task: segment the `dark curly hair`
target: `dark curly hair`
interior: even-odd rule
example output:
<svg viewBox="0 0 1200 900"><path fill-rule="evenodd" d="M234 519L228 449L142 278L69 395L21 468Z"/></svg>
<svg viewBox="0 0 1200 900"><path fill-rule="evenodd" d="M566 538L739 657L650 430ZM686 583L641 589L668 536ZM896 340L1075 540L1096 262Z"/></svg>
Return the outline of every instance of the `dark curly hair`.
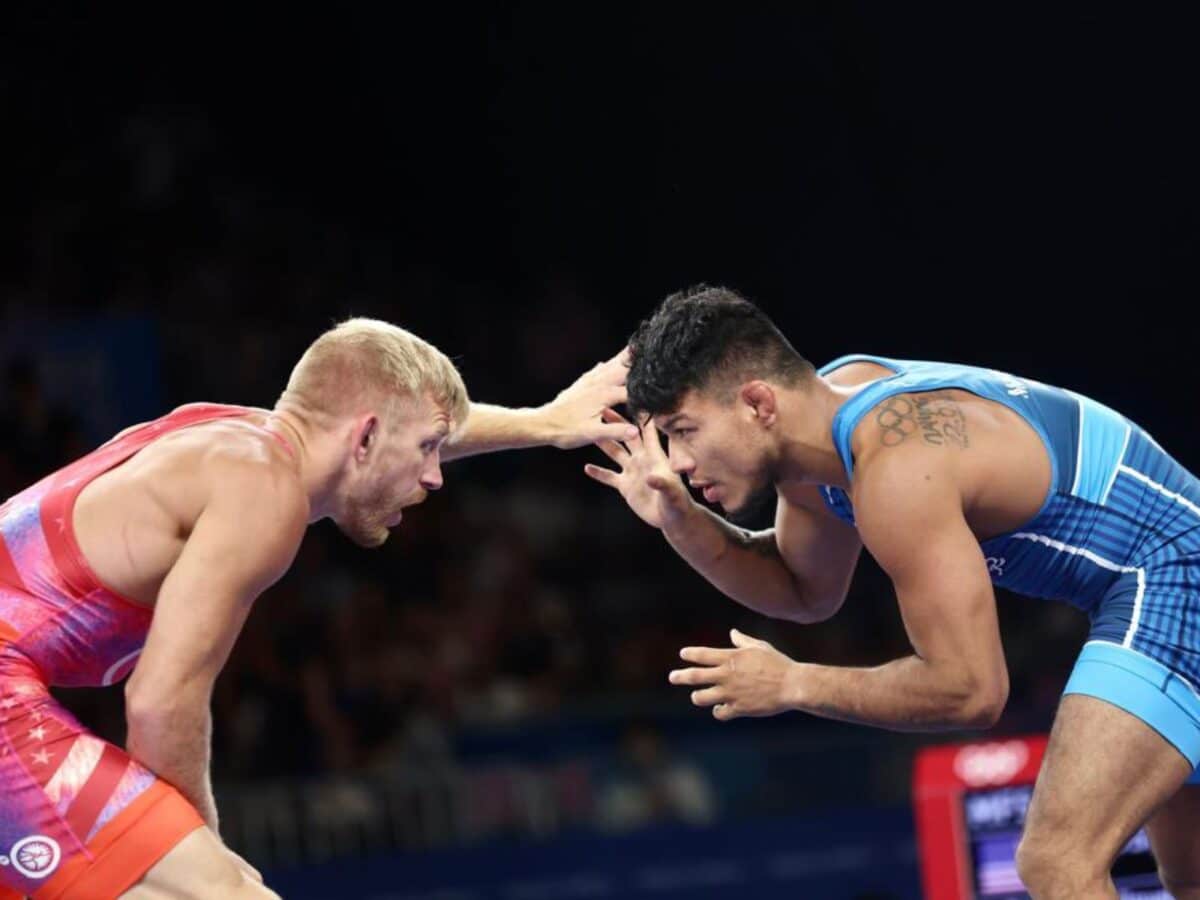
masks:
<svg viewBox="0 0 1200 900"><path fill-rule="evenodd" d="M814 366L799 354L761 310L732 289L699 284L668 296L648 319L642 322L629 340L631 366L627 379L628 404L635 415L674 413L686 392L727 384L731 387L759 377L791 387L814 375Z"/></svg>

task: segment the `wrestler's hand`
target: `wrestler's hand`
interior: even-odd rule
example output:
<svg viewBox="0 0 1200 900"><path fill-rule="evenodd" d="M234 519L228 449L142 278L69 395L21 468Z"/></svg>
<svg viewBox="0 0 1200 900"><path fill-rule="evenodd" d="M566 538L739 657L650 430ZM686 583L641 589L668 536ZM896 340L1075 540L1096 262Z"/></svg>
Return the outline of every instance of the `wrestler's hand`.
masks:
<svg viewBox="0 0 1200 900"><path fill-rule="evenodd" d="M629 366L629 354L626 348L610 359L597 364L560 393L555 399L537 410L545 420L551 438L549 443L560 449L572 449L602 440L616 441L625 439L637 430L627 422L617 423L601 418L604 409L626 402L625 384Z"/></svg>
<svg viewBox="0 0 1200 900"><path fill-rule="evenodd" d="M743 716L756 717L774 715L792 708L788 698L794 695L793 681L799 668L793 661L764 641L752 638L734 629L730 631L733 648L686 647L680 651L682 659L697 666L672 671L668 678L672 684L693 686L692 701L696 706L712 706L714 718L728 720Z"/></svg>
<svg viewBox="0 0 1200 900"><path fill-rule="evenodd" d="M656 528L667 528L682 520L694 502L679 476L671 470L667 455L660 442L657 430L652 420L647 418L639 434L620 443L614 440L600 440L596 445L621 468L614 470L591 464L585 465L585 473L592 478L617 490L635 513L644 521ZM604 411L605 422L630 425L625 419L612 409Z"/></svg>

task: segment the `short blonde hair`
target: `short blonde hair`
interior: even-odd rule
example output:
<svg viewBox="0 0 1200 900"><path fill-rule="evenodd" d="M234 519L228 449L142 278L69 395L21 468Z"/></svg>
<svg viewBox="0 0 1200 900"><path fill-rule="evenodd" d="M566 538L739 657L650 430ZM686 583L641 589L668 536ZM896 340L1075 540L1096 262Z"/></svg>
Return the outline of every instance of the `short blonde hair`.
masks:
<svg viewBox="0 0 1200 900"><path fill-rule="evenodd" d="M375 394L386 403L427 394L453 421L456 428L461 427L467 418L469 399L465 385L453 362L434 346L403 328L380 320L358 317L347 320L327 331L311 344L293 370L280 402L296 402L312 412L336 416L356 413L355 406Z"/></svg>

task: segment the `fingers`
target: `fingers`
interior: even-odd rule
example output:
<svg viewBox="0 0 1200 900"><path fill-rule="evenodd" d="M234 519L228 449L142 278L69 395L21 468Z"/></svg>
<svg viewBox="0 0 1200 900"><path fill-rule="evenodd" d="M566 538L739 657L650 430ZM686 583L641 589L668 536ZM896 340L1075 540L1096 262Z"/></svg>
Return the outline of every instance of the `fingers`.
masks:
<svg viewBox="0 0 1200 900"><path fill-rule="evenodd" d="M680 652L680 657L685 661L702 665L717 666L725 662L735 651L731 649L727 649L700 647L685 647Z"/></svg>
<svg viewBox="0 0 1200 900"><path fill-rule="evenodd" d="M637 426L630 422L617 411L610 406L601 411L601 419L605 424L625 426L626 431L620 439L630 445L630 449L641 440L641 432Z"/></svg>
<svg viewBox="0 0 1200 900"><path fill-rule="evenodd" d="M603 421L611 423L619 423L627 425L633 425L628 420L617 411L611 407L607 407L601 412L601 417Z"/></svg>
<svg viewBox="0 0 1200 900"><path fill-rule="evenodd" d="M630 457L629 451L614 439L603 438L595 442L597 447L603 451L611 460L619 465L624 466Z"/></svg>
<svg viewBox="0 0 1200 900"><path fill-rule="evenodd" d="M623 384L632 360L629 348L626 346L613 356L597 365L598 368L612 371L615 374L619 374L621 383Z"/></svg>
<svg viewBox="0 0 1200 900"><path fill-rule="evenodd" d="M694 667L683 669L672 670L669 674L670 683L678 685L712 685L719 681L727 672L723 666L699 668Z"/></svg>
<svg viewBox="0 0 1200 900"><path fill-rule="evenodd" d="M708 706L721 703L726 699L724 687L717 685L705 689L693 691L691 695L691 701L696 706Z"/></svg>
<svg viewBox="0 0 1200 900"><path fill-rule="evenodd" d="M597 363L577 380L576 385L585 386L594 391L607 389L616 399L610 402L625 402L625 386L629 370L630 359L627 349L610 358Z"/></svg>
<svg viewBox="0 0 1200 900"><path fill-rule="evenodd" d="M716 668L698 669L697 668L671 671L669 678L670 682L677 685L707 685L691 692L691 699L694 705L701 706L712 705L726 700L726 689L721 680L726 673L724 669Z"/></svg>
<svg viewBox="0 0 1200 900"><path fill-rule="evenodd" d="M596 424L593 436L594 442L607 441L615 441L628 442L639 437L635 426L617 423L611 424Z"/></svg>
<svg viewBox="0 0 1200 900"><path fill-rule="evenodd" d="M730 668L722 664L708 667L679 669L670 672L669 680L672 684L700 686L697 690L692 691L690 696L693 704L697 706L712 706L714 718L724 721L738 717L742 713L737 709L736 699L730 698L725 680L731 673ZM684 648L680 655L686 659L690 655L704 654L727 654L733 651L714 650L710 648Z"/></svg>
<svg viewBox="0 0 1200 900"><path fill-rule="evenodd" d="M692 692L691 699L693 705L701 707L706 706L712 706L714 719L725 721L735 718L740 714L735 701L728 698L723 686L714 686L709 688Z"/></svg>
<svg viewBox="0 0 1200 900"><path fill-rule="evenodd" d="M597 402L606 407L610 407L627 402L627 393L624 383L610 386L593 399Z"/></svg>
<svg viewBox="0 0 1200 900"><path fill-rule="evenodd" d="M731 703L719 703L713 707L713 717L722 721L727 721L738 717L740 714L735 705Z"/></svg>
<svg viewBox="0 0 1200 900"><path fill-rule="evenodd" d="M673 479L668 479L658 475L649 475L646 479L647 486L656 491L661 492L667 491L672 487ZM678 479L674 479L676 482Z"/></svg>
<svg viewBox="0 0 1200 900"><path fill-rule="evenodd" d="M666 459L667 455L663 447L660 439L658 430L651 417L647 416L641 423L641 437L644 444L659 458Z"/></svg>
<svg viewBox="0 0 1200 900"><path fill-rule="evenodd" d="M735 628L730 631L731 641L736 648L757 647L770 648L771 645L765 641L746 635Z"/></svg>
<svg viewBox="0 0 1200 900"><path fill-rule="evenodd" d="M626 349L611 358L596 365L588 377L592 382L592 401L610 407L627 401L626 383L629 370L628 353Z"/></svg>
<svg viewBox="0 0 1200 900"><path fill-rule="evenodd" d="M619 474L612 470L588 463L584 467L585 474L597 481L612 488L617 489L618 485Z"/></svg>

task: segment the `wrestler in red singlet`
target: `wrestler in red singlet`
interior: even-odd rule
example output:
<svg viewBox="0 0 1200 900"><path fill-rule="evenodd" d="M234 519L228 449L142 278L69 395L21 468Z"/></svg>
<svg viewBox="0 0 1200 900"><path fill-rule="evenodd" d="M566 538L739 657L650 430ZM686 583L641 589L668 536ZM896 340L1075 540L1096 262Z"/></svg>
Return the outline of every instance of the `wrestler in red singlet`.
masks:
<svg viewBox="0 0 1200 900"><path fill-rule="evenodd" d="M92 735L49 694L49 686L108 686L129 675L146 639L153 609L119 596L98 581L76 543L72 520L76 497L91 480L124 462L162 435L197 423L246 415L250 410L236 406L193 404L122 434L76 462L52 474L0 506L0 886L0 898L30 895L40 900L118 896L183 837L204 822L184 796L119 749Z"/></svg>
<svg viewBox="0 0 1200 900"><path fill-rule="evenodd" d="M208 775L211 688L255 599L289 568L307 525L327 517L361 547L380 546L408 509L442 486L441 460L550 443L565 448L630 436L631 426L604 421L601 411L624 399L625 361L622 354L590 370L543 407L515 410L470 403L460 376L446 355L409 332L379 320L351 319L322 334L301 357L273 411L197 403L132 429L0 506L0 900L31 895L37 900L111 900L185 895L210 900L279 900L249 863L221 843ZM90 734L49 695L50 686L109 686L133 672L126 685L129 743L140 760ZM172 449L155 441L193 425L224 420L280 440L289 455L261 453L214 424L211 435L181 436L176 465L148 471L152 453L171 459ZM180 502L152 522L148 517L161 496ZM154 444L144 457L108 478L98 479ZM100 582L95 569L124 589L125 597Z"/></svg>

